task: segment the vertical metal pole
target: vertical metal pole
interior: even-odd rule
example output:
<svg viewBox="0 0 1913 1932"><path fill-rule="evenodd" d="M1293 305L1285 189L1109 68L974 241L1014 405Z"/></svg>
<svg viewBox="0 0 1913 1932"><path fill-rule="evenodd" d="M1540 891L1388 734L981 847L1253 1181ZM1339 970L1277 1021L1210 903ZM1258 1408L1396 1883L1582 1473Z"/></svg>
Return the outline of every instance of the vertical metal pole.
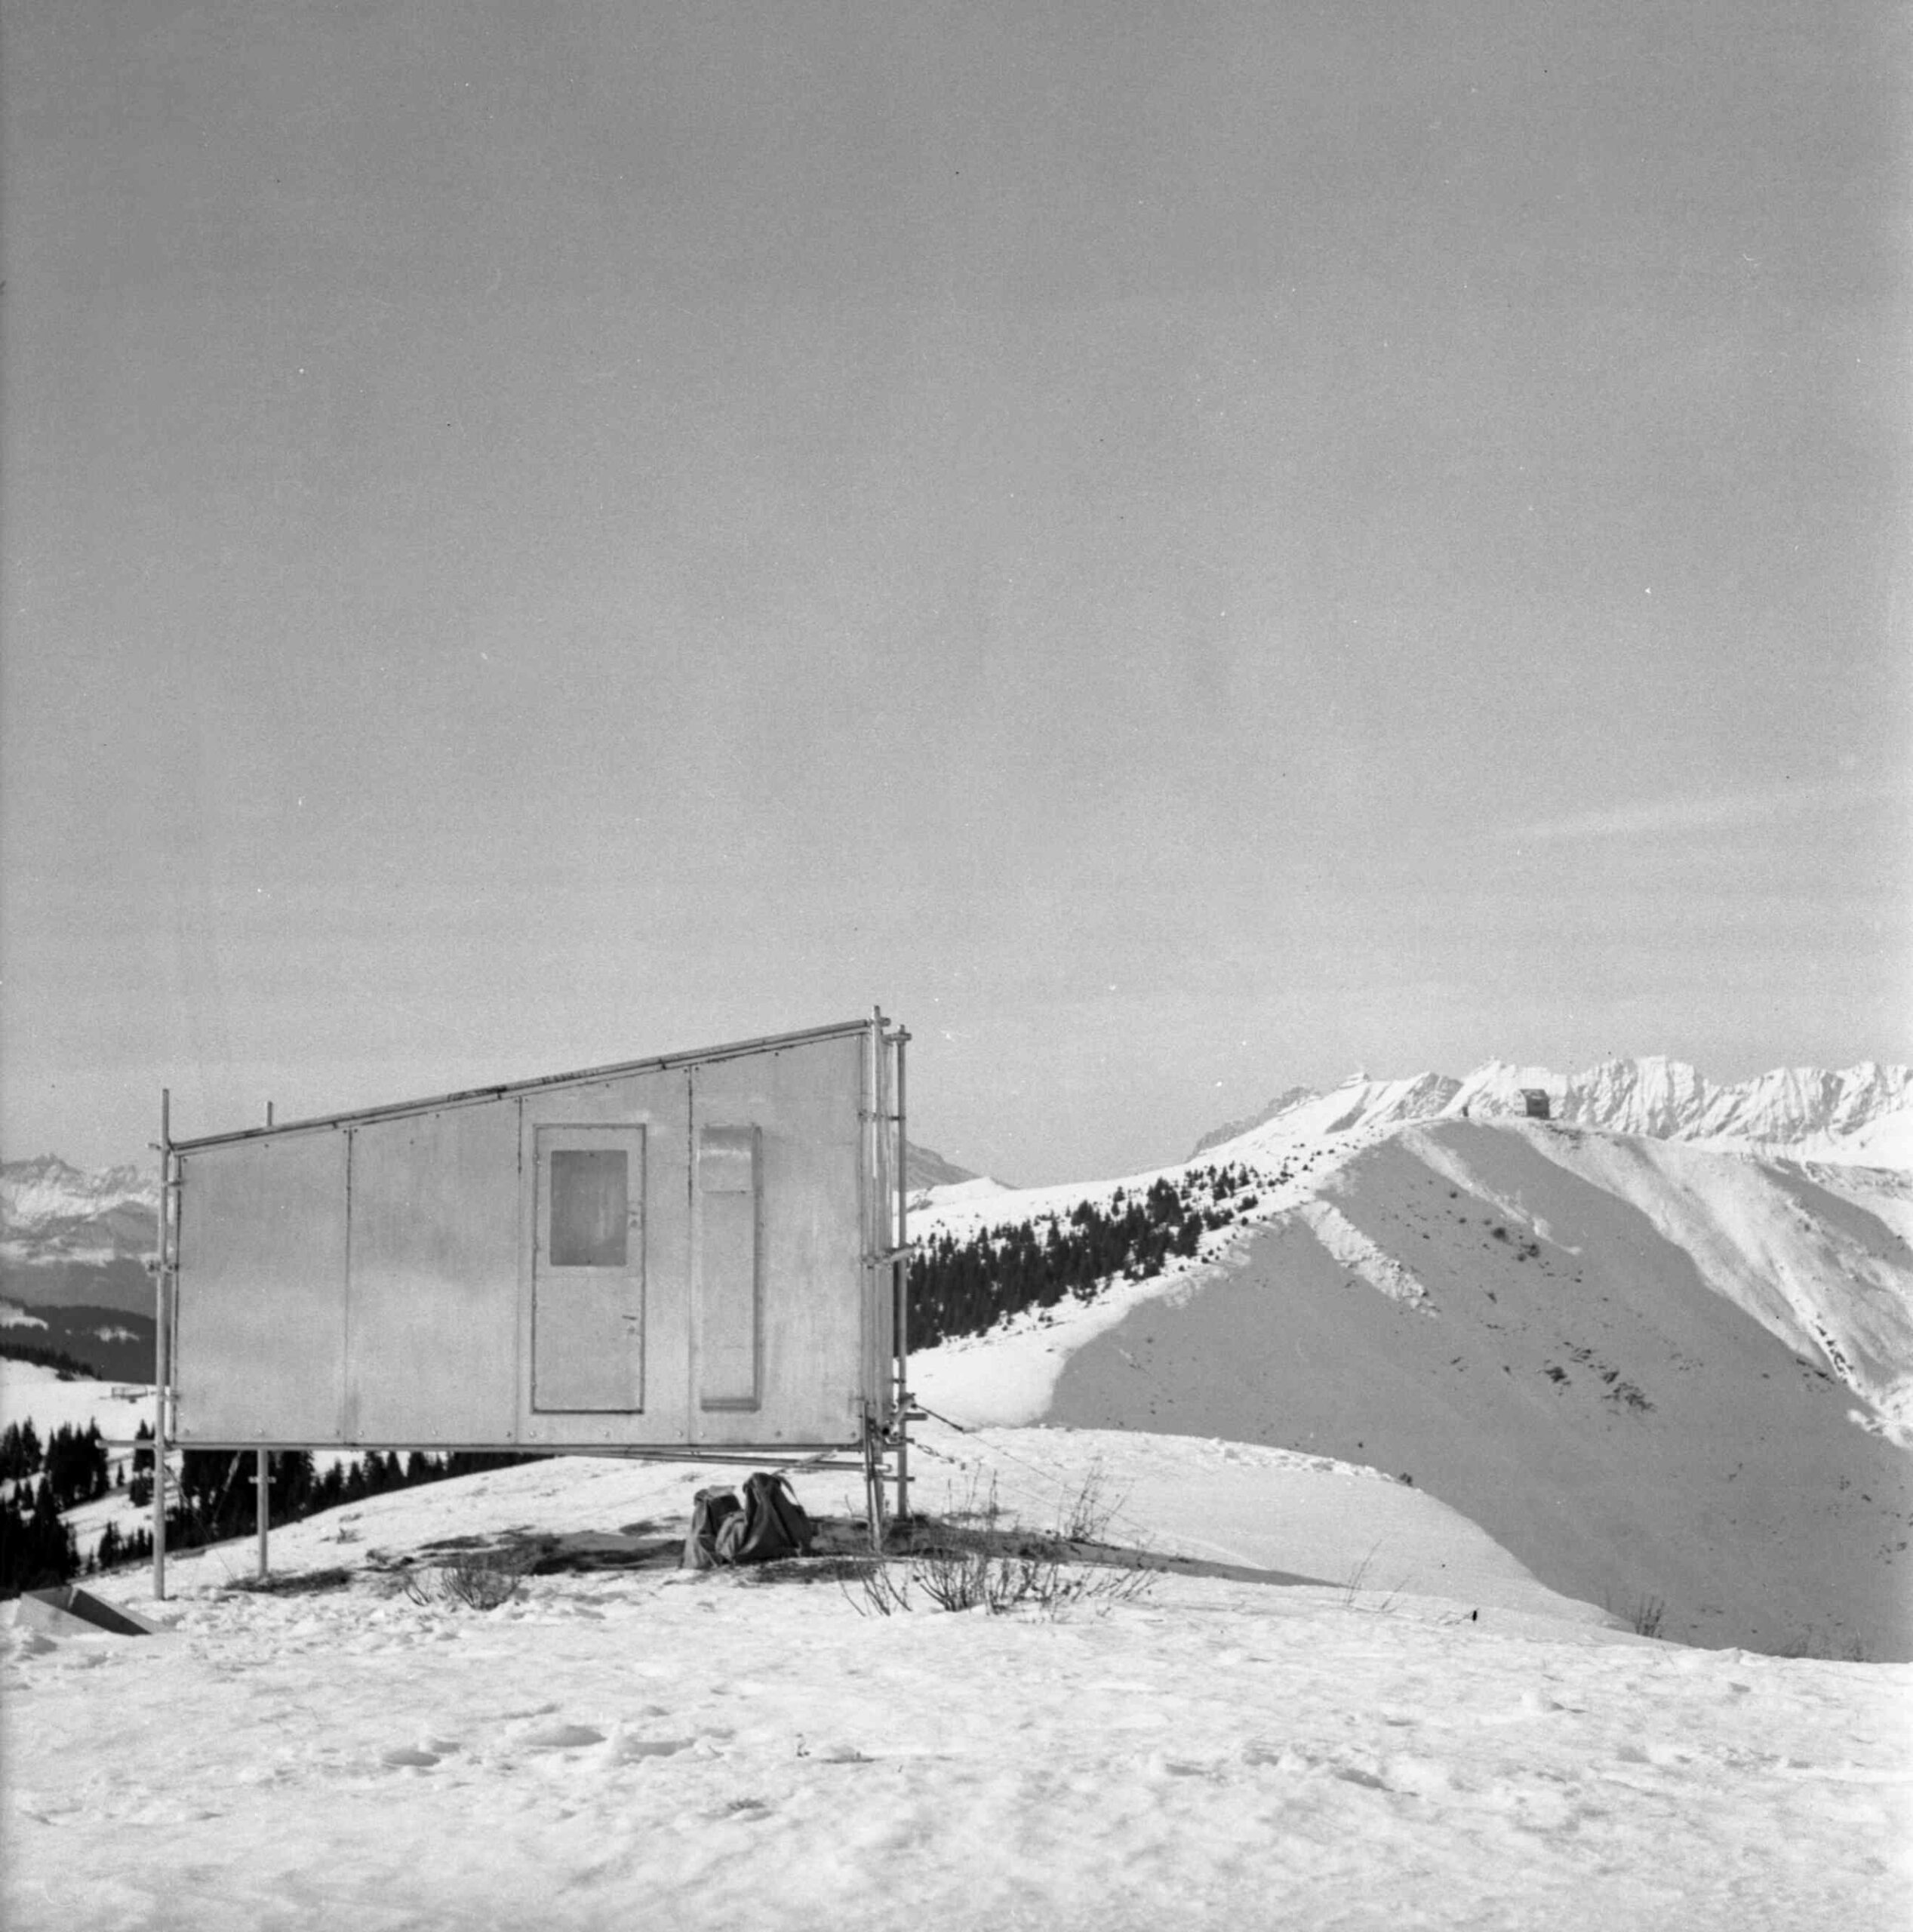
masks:
<svg viewBox="0 0 1913 1932"><path fill-rule="evenodd" d="M896 1290L894 1321L897 1387L897 1519L906 1525L910 1521L909 1447L909 1292L907 1143L906 1134L906 1049L910 1035L900 1026L896 1035L895 1100L897 1169L896 1242L899 1254L895 1266Z"/></svg>
<svg viewBox="0 0 1913 1932"><path fill-rule="evenodd" d="M877 1297L888 1208L883 1184L884 1076L886 1045L881 1008L872 1006L869 1032L869 1075L865 1105L869 1131L862 1163L864 1177L863 1257L866 1315L866 1367L883 1374L876 1331ZM884 1544L882 1441L881 1433L881 1398L880 1387L866 1389L864 1426L864 1451L868 1521L872 1550L881 1553Z"/></svg>
<svg viewBox="0 0 1913 1932"><path fill-rule="evenodd" d="M257 1544L257 1577L261 1582L266 1580L269 1574L269 1451L262 1447L257 1453L256 1475L256 1521ZM274 1124L274 1104L269 1099L265 1104L266 1124L269 1129Z"/></svg>
<svg viewBox="0 0 1913 1932"><path fill-rule="evenodd" d="M869 1547L880 1556L883 1555L883 1444L878 1434L878 1419L867 1407L864 1412L864 1516L869 1524Z"/></svg>
<svg viewBox="0 0 1913 1932"><path fill-rule="evenodd" d="M157 1601L165 1598L165 1540L167 1398L171 1371L169 1328L171 1278L171 1226L173 1206L173 1161L170 1132L170 1089L162 1089L158 1264L155 1272L155 1390L152 1502L152 1594Z"/></svg>

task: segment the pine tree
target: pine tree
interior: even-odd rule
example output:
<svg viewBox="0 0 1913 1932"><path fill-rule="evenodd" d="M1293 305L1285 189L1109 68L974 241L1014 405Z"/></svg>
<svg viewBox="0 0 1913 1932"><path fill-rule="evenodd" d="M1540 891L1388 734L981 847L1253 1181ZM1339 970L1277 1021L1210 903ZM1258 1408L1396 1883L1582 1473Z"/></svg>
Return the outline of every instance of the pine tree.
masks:
<svg viewBox="0 0 1913 1932"><path fill-rule="evenodd" d="M62 1520L49 1481L43 1476L37 1492L32 1516L27 1523L23 1539L24 1558L20 1573L20 1588L25 1589L45 1588L64 1583L78 1571L79 1561L72 1534Z"/></svg>

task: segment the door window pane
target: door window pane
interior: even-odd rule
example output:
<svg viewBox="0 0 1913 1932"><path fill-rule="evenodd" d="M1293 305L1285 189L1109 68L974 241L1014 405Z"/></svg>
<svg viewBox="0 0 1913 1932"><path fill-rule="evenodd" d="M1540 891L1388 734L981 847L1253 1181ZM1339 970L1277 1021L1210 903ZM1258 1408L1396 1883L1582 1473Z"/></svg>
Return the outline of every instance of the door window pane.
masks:
<svg viewBox="0 0 1913 1932"><path fill-rule="evenodd" d="M549 1260L552 1266L624 1267L627 1261L628 1208L627 1155L623 1149L560 1149L549 1154L550 1211Z"/></svg>

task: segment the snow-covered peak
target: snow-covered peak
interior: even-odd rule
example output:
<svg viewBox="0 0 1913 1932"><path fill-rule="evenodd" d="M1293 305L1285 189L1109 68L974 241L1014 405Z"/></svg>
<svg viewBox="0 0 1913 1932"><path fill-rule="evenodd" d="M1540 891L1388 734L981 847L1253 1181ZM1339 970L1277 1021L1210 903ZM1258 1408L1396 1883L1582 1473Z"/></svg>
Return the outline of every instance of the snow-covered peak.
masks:
<svg viewBox="0 0 1913 1932"><path fill-rule="evenodd" d="M976 1177L967 1180L918 1189L910 1195L909 1208L913 1214L927 1212L932 1214L975 1205L1013 1191L989 1177Z"/></svg>
<svg viewBox="0 0 1913 1932"><path fill-rule="evenodd" d="M1479 1115L1523 1112L1524 1089L1545 1093L1552 1118L1567 1124L1654 1138L1790 1148L1822 1158L1864 1158L1891 1139L1893 1121L1913 1108L1913 1069L1866 1063L1841 1072L1804 1068L1780 1069L1734 1084L1715 1085L1687 1063L1662 1056L1611 1057L1582 1072L1562 1076L1539 1067L1515 1068L1492 1062L1465 1078L1448 1111Z"/></svg>
<svg viewBox="0 0 1913 1932"><path fill-rule="evenodd" d="M1690 1137L1705 1112L1714 1091L1691 1065L1662 1056L1647 1056L1634 1059L1610 1058L1580 1073L1563 1076L1537 1066L1515 1067L1494 1061L1475 1070L1460 1083L1449 1111L1488 1115L1524 1112L1526 1093L1537 1091L1548 1096L1551 1117L1570 1124L1660 1138Z"/></svg>
<svg viewBox="0 0 1913 1932"><path fill-rule="evenodd" d="M1235 1122L1204 1137L1193 1152L1201 1154L1250 1135L1344 1134L1441 1115L1484 1118L1525 1114L1530 1092L1546 1096L1550 1118L1567 1124L1649 1137L1788 1149L1802 1157L1902 1166L1913 1161L1913 1068L1867 1062L1839 1072L1807 1068L1780 1069L1734 1084L1715 1085L1690 1064L1663 1055L1610 1058L1581 1072L1563 1075L1543 1066L1490 1060L1460 1079L1431 1073L1391 1081L1354 1077L1326 1096L1305 1088L1289 1088L1253 1120Z"/></svg>
<svg viewBox="0 0 1913 1932"><path fill-rule="evenodd" d="M0 1205L9 1232L29 1232L55 1225L91 1220L128 1206L155 1213L158 1200L157 1178L128 1164L92 1172L76 1168L57 1155L51 1154L0 1166Z"/></svg>
<svg viewBox="0 0 1913 1932"><path fill-rule="evenodd" d="M1273 1097L1258 1114L1247 1115L1226 1122L1205 1134L1192 1149L1190 1158L1196 1158L1208 1149L1234 1140L1251 1129L1307 1102L1321 1098L1316 1089L1304 1085L1294 1085L1285 1089Z"/></svg>
<svg viewBox="0 0 1913 1932"><path fill-rule="evenodd" d="M1913 1108L1913 1069L1867 1062L1838 1072L1804 1067L1779 1069L1733 1087L1716 1089L1699 1128L1702 1134L1778 1143L1792 1142L1821 1134L1844 1137L1864 1134L1891 1115Z"/></svg>
<svg viewBox="0 0 1913 1932"><path fill-rule="evenodd" d="M906 1142L906 1176L907 1184L912 1190L942 1189L988 1178L949 1161L937 1152L913 1142Z"/></svg>
<svg viewBox="0 0 1913 1932"><path fill-rule="evenodd" d="M1305 1087L1291 1088L1277 1097L1259 1116L1203 1137L1189 1158L1244 1138L1312 1138L1328 1134L1346 1134L1436 1116L1444 1111L1460 1084L1450 1076L1428 1072L1393 1080L1373 1081L1359 1070L1331 1092L1324 1095Z"/></svg>

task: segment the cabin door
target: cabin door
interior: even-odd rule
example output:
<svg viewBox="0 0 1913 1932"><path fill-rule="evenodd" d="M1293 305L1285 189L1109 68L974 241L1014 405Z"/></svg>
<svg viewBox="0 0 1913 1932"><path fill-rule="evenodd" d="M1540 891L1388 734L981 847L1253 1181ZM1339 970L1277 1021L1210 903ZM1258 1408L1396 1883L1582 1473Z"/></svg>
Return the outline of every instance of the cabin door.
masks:
<svg viewBox="0 0 1913 1932"><path fill-rule="evenodd" d="M536 1192L533 1263L532 1409L541 1412L638 1412L644 1407L644 1128L641 1127L539 1125L535 1128Z"/></svg>

